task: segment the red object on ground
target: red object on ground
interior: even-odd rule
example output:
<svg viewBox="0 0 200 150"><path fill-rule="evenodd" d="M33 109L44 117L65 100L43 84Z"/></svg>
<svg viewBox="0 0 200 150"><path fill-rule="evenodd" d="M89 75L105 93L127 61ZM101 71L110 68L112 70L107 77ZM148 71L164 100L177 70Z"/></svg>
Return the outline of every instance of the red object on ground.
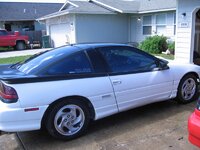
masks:
<svg viewBox="0 0 200 150"><path fill-rule="evenodd" d="M199 147L200 149L200 111L197 109L195 109L195 111L189 118L188 123L188 127L189 137L188 137L190 142L195 145Z"/></svg>
<svg viewBox="0 0 200 150"><path fill-rule="evenodd" d="M6 47L10 46L15 48L16 49L21 50L26 48L26 45L30 44L29 43L29 37L24 35L20 35L20 33L16 31L14 34L10 34L10 33L3 29L0 29L0 47Z"/></svg>

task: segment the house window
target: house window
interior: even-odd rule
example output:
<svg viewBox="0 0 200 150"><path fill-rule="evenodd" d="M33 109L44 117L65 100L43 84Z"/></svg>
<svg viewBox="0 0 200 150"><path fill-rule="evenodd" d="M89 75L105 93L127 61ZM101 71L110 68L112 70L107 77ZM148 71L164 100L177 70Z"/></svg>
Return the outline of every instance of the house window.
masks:
<svg viewBox="0 0 200 150"><path fill-rule="evenodd" d="M174 13L174 35L176 35L176 13Z"/></svg>
<svg viewBox="0 0 200 150"><path fill-rule="evenodd" d="M166 14L159 14L157 15L156 16L156 33L159 35L165 35L166 33Z"/></svg>
<svg viewBox="0 0 200 150"><path fill-rule="evenodd" d="M151 15L149 16L143 16L143 35L151 35L152 31L152 16Z"/></svg>

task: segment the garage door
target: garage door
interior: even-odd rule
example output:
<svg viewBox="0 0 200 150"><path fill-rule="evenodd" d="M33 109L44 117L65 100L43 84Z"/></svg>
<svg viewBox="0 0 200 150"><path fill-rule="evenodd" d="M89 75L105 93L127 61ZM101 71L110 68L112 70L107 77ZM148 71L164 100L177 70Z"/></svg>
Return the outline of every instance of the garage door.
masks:
<svg viewBox="0 0 200 150"><path fill-rule="evenodd" d="M64 24L52 25L50 27L50 34L52 42L51 41L52 45L52 46L57 47L65 45L69 43L70 41L70 23L66 24Z"/></svg>

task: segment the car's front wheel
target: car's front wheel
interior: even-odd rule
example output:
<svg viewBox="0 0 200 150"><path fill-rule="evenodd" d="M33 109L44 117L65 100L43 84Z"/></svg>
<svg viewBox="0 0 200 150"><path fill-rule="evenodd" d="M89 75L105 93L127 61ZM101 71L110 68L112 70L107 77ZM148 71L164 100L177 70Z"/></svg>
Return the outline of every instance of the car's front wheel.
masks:
<svg viewBox="0 0 200 150"><path fill-rule="evenodd" d="M199 94L198 93L198 82L196 77L192 74L189 74L184 77L183 78L180 82L178 89L177 100L178 102L184 104L189 103L197 99Z"/></svg>
<svg viewBox="0 0 200 150"><path fill-rule="evenodd" d="M68 100L59 102L59 103L52 107L47 119L46 126L47 129L50 134L51 135L56 138L64 140L70 140L75 138L83 134L85 131L88 125L90 118L89 111L86 105L79 100L77 102L74 98L74 100Z"/></svg>

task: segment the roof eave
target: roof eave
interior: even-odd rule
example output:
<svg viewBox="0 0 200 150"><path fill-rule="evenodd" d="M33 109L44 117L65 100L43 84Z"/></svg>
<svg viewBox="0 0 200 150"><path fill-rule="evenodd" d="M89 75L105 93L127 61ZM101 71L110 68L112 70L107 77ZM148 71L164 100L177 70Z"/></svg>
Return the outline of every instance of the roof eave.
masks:
<svg viewBox="0 0 200 150"><path fill-rule="evenodd" d="M61 10L68 4L73 5L71 6L80 7L72 2L68 1L66 1L62 7L61 7L59 11L63 11Z"/></svg>
<svg viewBox="0 0 200 150"><path fill-rule="evenodd" d="M161 12L172 11L176 11L176 8L167 8L169 9L164 9L152 10L142 11L138 11L138 14L142 14L151 13Z"/></svg>
<svg viewBox="0 0 200 150"><path fill-rule="evenodd" d="M3 20L0 19L0 22L7 22L5 21L10 22L8 21L12 22L16 22L20 21L18 22L23 21L37 21L34 19L16 19L18 20L14 19L3 19L5 20L1 19Z"/></svg>
<svg viewBox="0 0 200 150"><path fill-rule="evenodd" d="M44 16L35 20L40 21L41 21L53 18L65 15L69 14L69 12L64 12L60 14L54 14L46 16Z"/></svg>
<svg viewBox="0 0 200 150"><path fill-rule="evenodd" d="M65 15L70 14L117 14L113 12L97 12L99 11L95 12L83 11L75 11L73 12L66 12L59 14L52 15L46 16L36 19L38 21L42 21L53 18Z"/></svg>
<svg viewBox="0 0 200 150"><path fill-rule="evenodd" d="M78 14L118 14L114 12L101 12L95 11L97 12L92 11L94 12L84 11L77 11L75 12L71 12L69 13Z"/></svg>

